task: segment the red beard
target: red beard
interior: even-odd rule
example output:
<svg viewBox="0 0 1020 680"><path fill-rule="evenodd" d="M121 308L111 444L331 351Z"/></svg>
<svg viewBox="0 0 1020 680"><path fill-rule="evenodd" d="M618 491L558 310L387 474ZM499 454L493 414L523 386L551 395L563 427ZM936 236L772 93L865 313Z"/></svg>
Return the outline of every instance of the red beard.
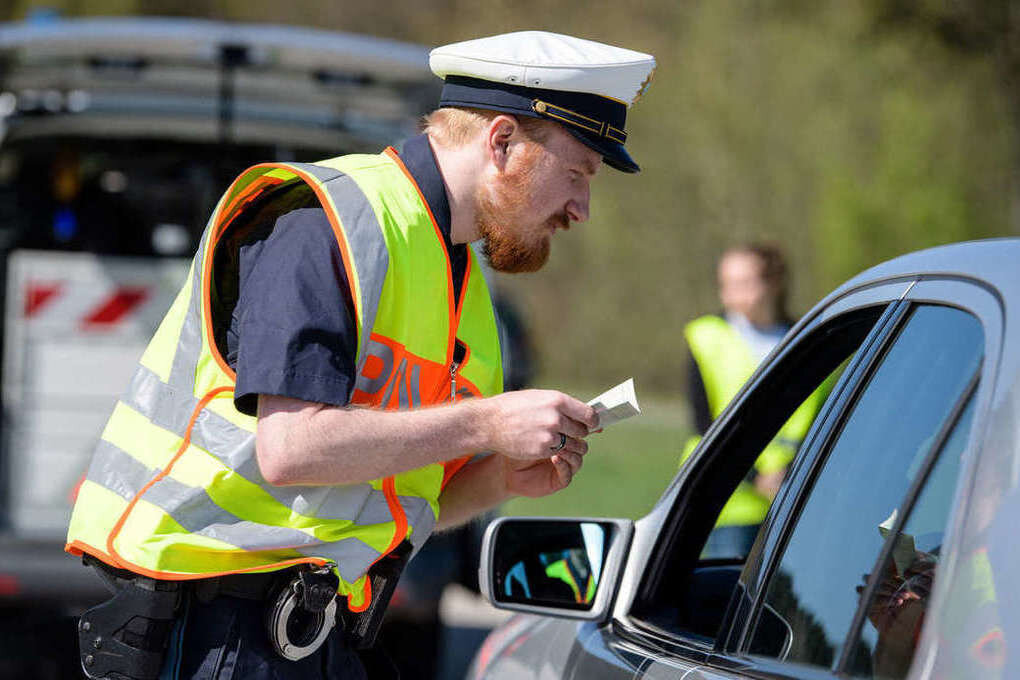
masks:
<svg viewBox="0 0 1020 680"><path fill-rule="evenodd" d="M565 213L553 215L542 223L528 227L527 214L533 211L528 201L535 181L535 166L543 150L538 144L525 148L523 155L513 167L509 167L490 185L480 185L476 194L476 226L483 241L483 252L494 270L509 273L535 272L548 261L551 234L558 228L569 228L569 219Z"/></svg>

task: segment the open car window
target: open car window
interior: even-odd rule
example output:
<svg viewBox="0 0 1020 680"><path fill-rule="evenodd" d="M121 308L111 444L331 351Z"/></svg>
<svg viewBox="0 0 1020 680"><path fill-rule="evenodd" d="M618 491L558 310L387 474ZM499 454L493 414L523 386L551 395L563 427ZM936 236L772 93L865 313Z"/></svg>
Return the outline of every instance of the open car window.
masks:
<svg viewBox="0 0 1020 680"><path fill-rule="evenodd" d="M754 484L754 477L763 470L761 464L798 410L812 399L819 399L800 435L810 441L812 422L840 392L835 379L876 328L890 305L878 304L838 315L798 338L754 380L750 390L738 396L735 408L724 414L686 466L690 466L689 475L673 509L632 610L634 622L707 648L714 644L747 556L772 499L766 495L753 517L746 513L739 518L753 522L725 522L736 495ZM784 463L794 463L796 447Z"/></svg>

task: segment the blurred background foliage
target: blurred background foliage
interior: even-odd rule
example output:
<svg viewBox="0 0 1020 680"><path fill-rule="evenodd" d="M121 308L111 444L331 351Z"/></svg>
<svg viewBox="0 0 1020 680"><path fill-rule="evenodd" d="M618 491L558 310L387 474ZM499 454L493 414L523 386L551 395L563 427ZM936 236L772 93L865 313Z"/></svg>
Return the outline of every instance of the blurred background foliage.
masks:
<svg viewBox="0 0 1020 680"><path fill-rule="evenodd" d="M640 396L660 396L677 407L686 362L681 327L690 317L716 310L714 262L724 248L739 241L766 239L785 245L792 264L794 313L802 313L836 285L862 269L907 251L959 240L1020 233L1020 86L1020 9L1013 0L742 0L738 2L661 0L595 5L576 1L358 0L0 0L0 20L18 20L45 6L68 16L143 14L299 24L434 45L512 30L545 29L613 43L656 54L658 68L649 92L630 114L628 146L644 171L635 177L606 170L595 180L591 221L555 238L550 266L540 275L501 278L510 297L522 305L540 356L539 385L568 388L586 399L630 375L635 377ZM666 406L643 426L659 444L662 474L670 476L683 431L655 434L676 412Z"/></svg>
<svg viewBox="0 0 1020 680"><path fill-rule="evenodd" d="M20 19L46 5L66 16L146 14L299 24L377 35L431 45L525 28L553 30L619 44L655 54L659 65L649 92L630 114L628 145L644 170L636 177L605 170L594 185L592 221L556 238L551 263L543 274L506 281L509 295L524 305L540 354L540 383L596 391L632 374L642 392L674 394L684 370L681 330L688 318L715 309L714 260L727 245L749 239L772 239L786 246L792 263L794 311L802 313L836 284L862 269L903 252L952 241L1016 233L1017 152L1016 106L1009 52L1020 12L1008 1L867 0L702 2L669 0L602 5L538 0L497 0L483 4L461 0L290 0L286 3L231 0L8 0L0 19Z"/></svg>

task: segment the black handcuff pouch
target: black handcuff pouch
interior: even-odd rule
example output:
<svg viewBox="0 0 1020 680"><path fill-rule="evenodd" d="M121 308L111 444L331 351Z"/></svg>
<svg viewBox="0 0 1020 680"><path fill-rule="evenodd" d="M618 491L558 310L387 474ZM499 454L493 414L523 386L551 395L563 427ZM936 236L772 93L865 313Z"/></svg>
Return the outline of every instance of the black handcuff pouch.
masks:
<svg viewBox="0 0 1020 680"><path fill-rule="evenodd" d="M371 584L371 600L366 609L359 612L351 612L345 607L341 608L340 616L350 644L354 649L365 650L373 647L387 607L404 568L411 555L413 547L410 542L405 539L398 547L374 564L367 573Z"/></svg>
<svg viewBox="0 0 1020 680"><path fill-rule="evenodd" d="M79 620L78 631L80 658L85 675L89 678L102 678L112 680L156 680L159 676L180 601L180 583L153 580L142 577L120 578L110 572L110 568L87 559L86 564L92 564L115 594L111 599L85 612Z"/></svg>

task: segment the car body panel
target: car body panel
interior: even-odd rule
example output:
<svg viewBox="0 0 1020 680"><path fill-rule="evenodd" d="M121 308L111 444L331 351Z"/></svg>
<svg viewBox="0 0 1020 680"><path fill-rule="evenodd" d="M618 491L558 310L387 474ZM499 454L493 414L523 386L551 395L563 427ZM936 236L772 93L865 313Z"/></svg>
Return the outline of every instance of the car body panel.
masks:
<svg viewBox="0 0 1020 680"><path fill-rule="evenodd" d="M984 331L984 357L974 416L946 529L938 576L909 678L923 678L966 673L975 677L1020 677L1020 647L1014 643L993 659L975 657L973 642L955 634L954 622L967 615L972 598L968 598L968 561L977 551L987 555L1000 635L1020 637L1020 586L1016 579L1020 560L1014 528L1020 517L1020 490L1016 484L1020 461L1020 385L1020 324L1009 322L1020 317L1020 239L996 239L944 246L906 255L869 269L836 289L805 315L766 360L708 432L689 463L682 468L651 512L636 522L632 548L622 576L611 622L586 639L590 656L601 656L620 643L648 658L639 666L638 677L720 679L752 677L741 670L749 665L740 655L740 613L727 621L730 635L722 634L713 651L683 639L673 639L673 649L658 638L663 636L630 615L643 579L677 503L696 478L698 460L712 450L714 438L727 428L728 420L765 374L811 330L840 314L869 305L888 305L887 315L905 310L908 303L931 303L961 308L979 318ZM586 658L573 659L575 666L550 666L546 657L527 656L520 650L512 652L523 664L536 663L546 668L541 677L574 677L574 668L584 665L590 678L621 678L618 665L604 671ZM795 677L833 677L825 671L775 663L771 669L761 664L753 673L788 673ZM782 492L768 515L780 512ZM548 624L543 623L543 635L553 635Z"/></svg>

